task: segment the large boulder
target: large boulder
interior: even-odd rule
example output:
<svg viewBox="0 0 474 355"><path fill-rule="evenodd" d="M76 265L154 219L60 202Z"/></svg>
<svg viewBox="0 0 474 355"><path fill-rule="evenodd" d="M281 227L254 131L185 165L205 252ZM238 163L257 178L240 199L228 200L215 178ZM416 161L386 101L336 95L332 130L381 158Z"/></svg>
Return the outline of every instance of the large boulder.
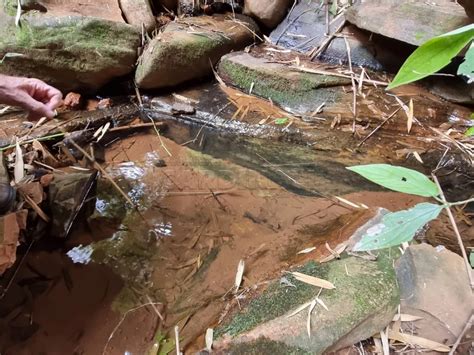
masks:
<svg viewBox="0 0 474 355"><path fill-rule="evenodd" d="M351 257L320 265L311 262L299 270L305 274L322 278L333 283L336 288L332 290L323 290L319 297L328 309L318 304L312 313L310 321L310 338L307 333L308 308L292 316L302 305L315 299L321 289L293 279L291 275L285 275L285 284L281 280L270 285L262 295L250 303L245 309L217 331L216 335L224 337L216 344L217 351L221 350L225 353L236 354L256 353L254 354L321 354L326 351L333 351L346 347L370 337L386 327L391 321L399 303L399 292L394 270L392 264L393 260L388 253L380 253L378 262L371 262L355 257Z"/></svg>
<svg viewBox="0 0 474 355"><path fill-rule="evenodd" d="M152 31L156 26L156 21L152 11L151 5L149 0L119 0L120 7L122 10L123 15L127 22L128 23L137 27L141 29L143 25L147 31Z"/></svg>
<svg viewBox="0 0 474 355"><path fill-rule="evenodd" d="M427 244L411 245L404 254L397 262L396 271L401 294L401 312L422 317L416 323L417 335L432 340L442 343L450 344L454 343L471 316L474 306L474 300L465 266L462 257L444 248L435 248Z"/></svg>
<svg viewBox="0 0 474 355"><path fill-rule="evenodd" d="M212 65L216 64L222 56L231 51L241 49L254 41L254 35L258 30L257 25L249 18L242 16L238 16L238 22L223 15L216 15L211 17L205 16L185 19L168 24L162 33L153 39L149 44L139 61L136 73L136 82L139 87L145 89L153 89L174 86L190 80L204 77L212 73Z"/></svg>
<svg viewBox="0 0 474 355"><path fill-rule="evenodd" d="M414 45L419 46L431 38L456 29L470 23L462 7L454 2L442 1L437 2L435 6L429 2L404 0L403 1L381 0L358 3L347 10L345 15L347 20L360 28L408 43Z"/></svg>
<svg viewBox="0 0 474 355"><path fill-rule="evenodd" d="M275 28L284 18L290 6L294 2L291 0L245 0L244 9L244 13L255 18L256 19L268 28L271 29Z"/></svg>
<svg viewBox="0 0 474 355"><path fill-rule="evenodd" d="M0 73L4 74L37 77L57 87L63 91L95 91L114 78L126 75L133 71L137 56L137 49L140 43L140 33L138 29L129 25L96 18L77 16L56 17L31 15L21 19L21 26L15 27L13 17L0 16L0 28L2 35L0 42L0 57L4 57L0 67Z"/></svg>

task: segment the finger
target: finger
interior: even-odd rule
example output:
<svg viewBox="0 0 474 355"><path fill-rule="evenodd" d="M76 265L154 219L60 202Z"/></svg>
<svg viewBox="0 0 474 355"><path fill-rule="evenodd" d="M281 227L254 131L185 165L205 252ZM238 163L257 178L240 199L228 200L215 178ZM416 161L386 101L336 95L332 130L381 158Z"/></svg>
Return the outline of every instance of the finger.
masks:
<svg viewBox="0 0 474 355"><path fill-rule="evenodd" d="M52 110L54 110L61 104L62 100L62 94L60 91L53 88L49 92L49 102L46 103L46 106Z"/></svg>
<svg viewBox="0 0 474 355"><path fill-rule="evenodd" d="M46 105L36 100L28 95L22 95L19 105L30 113L30 117L40 118L42 117L53 118L54 114L53 110Z"/></svg>

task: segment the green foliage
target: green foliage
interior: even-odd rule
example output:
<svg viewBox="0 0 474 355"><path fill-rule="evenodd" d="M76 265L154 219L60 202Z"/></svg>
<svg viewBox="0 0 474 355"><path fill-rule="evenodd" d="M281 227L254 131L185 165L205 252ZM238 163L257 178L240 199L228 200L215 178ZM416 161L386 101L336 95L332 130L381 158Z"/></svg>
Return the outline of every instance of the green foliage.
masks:
<svg viewBox="0 0 474 355"><path fill-rule="evenodd" d="M474 251L471 251L469 259L470 261L471 267L473 267L474 269Z"/></svg>
<svg viewBox="0 0 474 355"><path fill-rule="evenodd" d="M168 339L164 334L159 331L158 331L155 336L155 344L152 349L148 352L148 355L167 355L171 353L175 350L176 345L175 340L171 339Z"/></svg>
<svg viewBox="0 0 474 355"><path fill-rule="evenodd" d="M444 206L436 204L426 203L421 203L410 209L387 214L383 217L382 222L370 228L367 232L355 246L353 250L358 251L363 251L386 248L398 245L412 240L418 230L433 219L437 218Z"/></svg>
<svg viewBox="0 0 474 355"><path fill-rule="evenodd" d="M396 87L422 79L438 71L450 63L453 58L474 39L474 23L454 31L438 36L428 41L415 50L405 62L387 89L392 89ZM460 74L465 75L473 72L473 53L470 53L460 69Z"/></svg>
<svg viewBox="0 0 474 355"><path fill-rule="evenodd" d="M437 186L424 175L414 170L386 164L372 164L370 165L364 165L349 167L348 169L361 175L365 178L377 184L392 190L405 193L426 197L436 197L439 193Z"/></svg>

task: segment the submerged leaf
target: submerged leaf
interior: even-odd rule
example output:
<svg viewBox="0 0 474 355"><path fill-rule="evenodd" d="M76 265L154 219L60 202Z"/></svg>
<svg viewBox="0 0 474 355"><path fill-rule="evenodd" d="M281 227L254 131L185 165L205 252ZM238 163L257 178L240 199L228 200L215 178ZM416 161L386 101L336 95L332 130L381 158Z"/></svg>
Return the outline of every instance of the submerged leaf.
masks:
<svg viewBox="0 0 474 355"><path fill-rule="evenodd" d="M449 64L454 57L474 38L474 23L454 31L433 38L425 43L414 51L405 62L393 80L387 88L389 90L399 86L419 80L435 73Z"/></svg>
<svg viewBox="0 0 474 355"><path fill-rule="evenodd" d="M421 203L410 209L386 214L382 219L382 222L368 229L366 233L354 247L353 251L364 251L387 248L399 245L405 242L412 240L418 230L433 219L437 218L444 206L428 203Z"/></svg>
<svg viewBox="0 0 474 355"><path fill-rule="evenodd" d="M424 175L414 170L386 164L370 164L350 167L346 168L355 172L367 179L377 184L392 190L405 193L426 197L436 197L439 193L437 186Z"/></svg>

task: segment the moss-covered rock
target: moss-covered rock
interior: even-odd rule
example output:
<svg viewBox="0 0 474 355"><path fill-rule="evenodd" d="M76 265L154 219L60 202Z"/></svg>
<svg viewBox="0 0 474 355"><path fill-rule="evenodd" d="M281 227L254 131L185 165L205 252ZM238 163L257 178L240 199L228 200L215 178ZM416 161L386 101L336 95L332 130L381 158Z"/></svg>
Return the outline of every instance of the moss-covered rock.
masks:
<svg viewBox="0 0 474 355"><path fill-rule="evenodd" d="M22 18L21 27L15 27L13 17L0 16L0 27L2 34L0 41L0 57L4 57L0 67L0 73L14 75L37 77L65 91L77 90L92 91L96 90L114 78L128 74L133 71L137 55L137 51L140 41L139 31L133 27L125 24L94 18L78 16L57 17L39 16L31 16Z"/></svg>
<svg viewBox="0 0 474 355"><path fill-rule="evenodd" d="M337 350L368 338L382 329L390 322L400 301L399 291L392 264L394 255L387 251L380 254L377 262L366 261L360 258L350 257L326 264L319 265L311 261L298 271L331 281L337 287L333 290L323 290L320 297L329 310L325 310L321 305L317 305L311 316L311 337L308 337L307 330L308 308L291 317L287 316L301 305L314 299L319 292L319 288L297 281L291 276L284 276L297 287L282 286L279 282L272 283L263 294L251 302L245 310L235 316L217 331L217 335L223 337L218 347L236 349L243 347L263 337L268 341L278 341L293 349L314 354L320 354L328 350Z"/></svg>
<svg viewBox="0 0 474 355"><path fill-rule="evenodd" d="M150 89L174 86L190 80L204 77L212 73L212 65L217 63L223 55L233 50L238 50L243 48L254 41L254 35L258 30L257 25L249 18L242 16L235 21L222 15L216 15L211 17L205 16L190 18L168 24L162 33L151 41L140 59L136 74L136 81L139 87L145 89Z"/></svg>
<svg viewBox="0 0 474 355"><path fill-rule="evenodd" d="M252 88L253 93L262 97L269 99L283 107L288 107L300 113L313 112L314 108L323 103L329 104L338 101L341 95L336 86L351 84L349 79L333 76L299 72L281 64L268 62L268 58L256 57L244 52L230 53L223 57L219 65L219 74L224 81L247 92Z"/></svg>

